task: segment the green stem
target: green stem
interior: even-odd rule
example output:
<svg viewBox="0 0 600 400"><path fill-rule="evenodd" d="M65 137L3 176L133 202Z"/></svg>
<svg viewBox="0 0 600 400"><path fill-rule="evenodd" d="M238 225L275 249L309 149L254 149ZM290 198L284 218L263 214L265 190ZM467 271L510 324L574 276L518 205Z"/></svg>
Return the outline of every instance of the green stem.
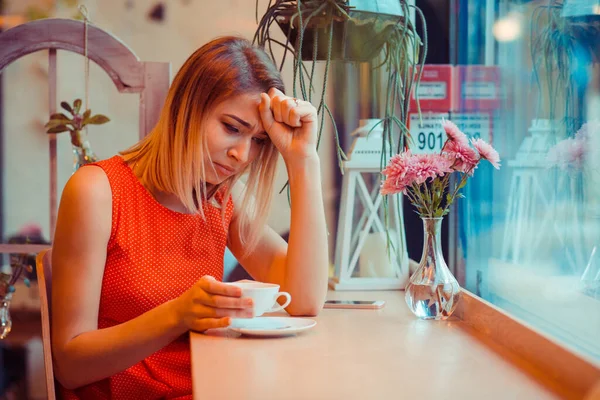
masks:
<svg viewBox="0 0 600 400"><path fill-rule="evenodd" d="M467 172L463 173L461 180L455 187L454 191L448 202L448 203L444 209L444 213L446 213L446 209L447 211L452 203L453 203L456 196L461 187L468 177L469 173L475 168L473 167L472 169Z"/></svg>

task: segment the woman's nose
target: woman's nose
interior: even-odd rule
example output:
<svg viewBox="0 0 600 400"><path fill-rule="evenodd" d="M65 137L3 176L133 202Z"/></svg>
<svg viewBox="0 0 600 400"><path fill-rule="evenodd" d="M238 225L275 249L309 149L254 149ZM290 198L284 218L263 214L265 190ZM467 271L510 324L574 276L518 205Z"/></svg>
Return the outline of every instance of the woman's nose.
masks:
<svg viewBox="0 0 600 400"><path fill-rule="evenodd" d="M243 138L235 143L235 144L228 149L228 156L234 158L237 162L242 163L247 163L250 157L252 143L251 138Z"/></svg>

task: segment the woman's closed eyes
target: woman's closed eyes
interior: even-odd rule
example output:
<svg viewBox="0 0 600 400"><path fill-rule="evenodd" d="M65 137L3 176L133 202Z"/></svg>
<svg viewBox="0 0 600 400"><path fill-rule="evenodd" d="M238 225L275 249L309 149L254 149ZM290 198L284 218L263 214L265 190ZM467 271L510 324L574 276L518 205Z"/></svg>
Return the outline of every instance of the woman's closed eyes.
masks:
<svg viewBox="0 0 600 400"><path fill-rule="evenodd" d="M232 133L240 133L239 129L236 127L232 125L225 122L223 122L223 124L228 131Z"/></svg>
<svg viewBox="0 0 600 400"><path fill-rule="evenodd" d="M261 136L257 137L254 137L253 139L255 142L256 143L261 146L267 144L267 143L269 140L268 136Z"/></svg>
<svg viewBox="0 0 600 400"><path fill-rule="evenodd" d="M269 140L268 136L264 135L265 136L256 136L252 139L256 144L261 145L261 146L266 144ZM223 123L223 124L227 130L228 131L233 134L237 134L236 135L241 133L239 129L236 127L228 123L224 122Z"/></svg>

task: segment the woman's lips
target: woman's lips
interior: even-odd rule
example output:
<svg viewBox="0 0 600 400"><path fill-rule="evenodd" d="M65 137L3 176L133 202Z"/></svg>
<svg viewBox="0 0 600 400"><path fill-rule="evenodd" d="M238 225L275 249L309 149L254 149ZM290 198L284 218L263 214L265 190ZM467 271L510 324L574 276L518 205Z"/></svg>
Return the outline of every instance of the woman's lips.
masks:
<svg viewBox="0 0 600 400"><path fill-rule="evenodd" d="M220 175L228 176L232 175L235 171L233 168L214 162L215 168Z"/></svg>

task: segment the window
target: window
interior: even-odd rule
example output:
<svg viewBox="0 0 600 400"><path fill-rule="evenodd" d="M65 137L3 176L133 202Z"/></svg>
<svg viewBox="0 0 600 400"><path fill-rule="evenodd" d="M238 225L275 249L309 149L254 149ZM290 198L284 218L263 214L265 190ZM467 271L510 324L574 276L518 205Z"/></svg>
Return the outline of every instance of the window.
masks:
<svg viewBox="0 0 600 400"><path fill-rule="evenodd" d="M458 73L459 94L456 114L481 124L480 135L489 137L502 157L502 170L493 172L488 165L481 166L464 192L466 196L457 213L458 273L464 273L466 288L581 353L600 362L600 193L600 4L596 1L480 1L458 2L453 30L456 34L456 65L482 65L478 74Z"/></svg>

